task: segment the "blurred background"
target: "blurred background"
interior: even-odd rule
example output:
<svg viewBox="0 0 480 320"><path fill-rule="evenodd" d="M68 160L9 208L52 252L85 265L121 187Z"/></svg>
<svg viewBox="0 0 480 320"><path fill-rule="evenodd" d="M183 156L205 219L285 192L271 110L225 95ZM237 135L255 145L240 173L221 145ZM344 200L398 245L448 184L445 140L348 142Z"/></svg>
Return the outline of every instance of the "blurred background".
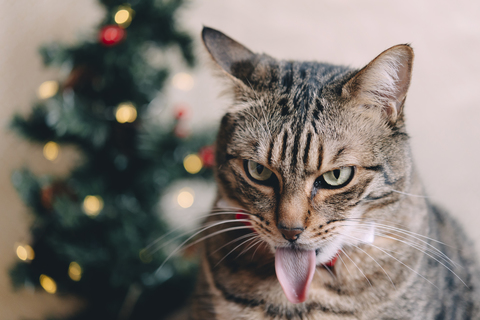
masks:
<svg viewBox="0 0 480 320"><path fill-rule="evenodd" d="M183 150L178 161L181 166L188 155L199 155L205 167L211 136L229 101L217 96L222 88L220 81L212 76L200 40L200 33L203 25L218 29L257 52L264 52L281 59L318 60L361 68L386 48L401 43L411 43L416 53L413 78L405 109L415 160L431 200L445 207L460 221L480 252L480 235L477 231L480 219L480 171L477 167L480 156L480 19L480 1L421 1L409 0L393 2L367 0L359 1L336 0L254 1L197 0L186 3L174 13L178 28L193 36L192 53L197 62L191 69L178 48L166 48L165 52L146 51L149 64L167 66L171 72L163 81L160 95L152 98L155 102L146 104L145 110L137 108L149 122L173 131L156 135L165 139L171 133ZM21 259L28 260L29 244L35 241L29 227L36 220L15 189L11 173L25 166L37 176L65 177L86 160L79 148L69 143L53 146L61 150L53 158L45 148L46 137L41 143L30 143L8 129L14 114L18 113L28 118L36 101L42 98L39 87L47 81L64 81L71 78L74 65L45 67L38 51L41 46L55 41L67 46L98 41L100 28L110 22L123 3L118 1L105 7L95 0L41 0L33 1L3 0L0 15L0 95L1 99L0 180L0 303L0 319L44 319L48 316L67 318L85 305L85 300L73 298L59 290L48 293L48 281L35 289L34 284L24 280L14 291L8 271ZM214 192L208 171L202 171L199 179L185 183L188 174L179 173L162 193L163 199L158 205L165 221L175 224L208 209ZM55 193L51 180L41 178L41 196L49 198L44 190ZM125 296L135 296L135 290L126 288ZM127 34L134 25L136 17L132 15L131 27L125 27ZM69 272L79 272L75 265L69 264ZM187 197L187 204L181 204L180 194ZM97 207L102 198L90 198ZM85 212L86 196L79 202ZM140 0L129 2L133 9ZM60 193L68 196L67 186ZM176 1L155 1L162 4Z"/></svg>

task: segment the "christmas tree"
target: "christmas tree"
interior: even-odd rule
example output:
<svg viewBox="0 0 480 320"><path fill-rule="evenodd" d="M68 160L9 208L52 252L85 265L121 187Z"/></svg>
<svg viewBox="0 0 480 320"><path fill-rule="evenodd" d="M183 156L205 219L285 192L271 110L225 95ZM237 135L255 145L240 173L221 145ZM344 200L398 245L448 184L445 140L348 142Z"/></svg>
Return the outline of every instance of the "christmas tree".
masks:
<svg viewBox="0 0 480 320"><path fill-rule="evenodd" d="M163 262L173 249L155 240L168 234L171 228L163 219L158 204L161 196L172 182L194 176L209 178L213 158L211 148L205 146L213 141L211 133L187 135L183 121L185 110L181 109L159 122L151 121L152 109L166 105L159 94L169 75L168 62L151 64L151 54L167 59L168 54L180 54L190 67L194 64L191 37L179 29L174 15L183 1L151 0L133 1L102 0L106 14L98 29L98 37L73 46L51 44L41 49L46 66L58 66L67 71L64 79L44 82L38 89L39 100L28 117L15 116L11 127L27 139L44 145L43 152L47 159L54 161L63 145L74 145L83 155L83 162L66 177L36 176L26 168L13 173L12 180L22 199L31 209L35 219L31 227L32 243L17 246L19 262L10 273L16 287L35 286L53 294L74 294L87 303L86 307L70 319L161 319L183 304L191 289L196 268L194 260L185 255Z"/></svg>

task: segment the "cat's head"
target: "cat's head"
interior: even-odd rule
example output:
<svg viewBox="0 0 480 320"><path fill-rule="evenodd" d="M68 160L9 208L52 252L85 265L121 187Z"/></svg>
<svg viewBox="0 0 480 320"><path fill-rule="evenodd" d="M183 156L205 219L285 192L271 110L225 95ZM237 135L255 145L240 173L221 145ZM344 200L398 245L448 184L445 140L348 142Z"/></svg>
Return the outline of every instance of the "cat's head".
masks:
<svg viewBox="0 0 480 320"><path fill-rule="evenodd" d="M213 59L222 69L230 84L234 103L222 120L216 147L216 176L219 186L220 203L241 208L250 215L252 227L280 258L285 265L296 259L306 259L305 268L315 259L315 264L326 263L348 244L372 240L373 219L393 211L399 199L399 193L409 185L411 165L402 111L411 77L413 52L409 45L397 45L385 51L360 70L324 63L277 60L267 55L255 53L217 30L204 28L202 35L206 47ZM295 252L308 252L309 256L297 257ZM298 281L287 277L286 281Z"/></svg>

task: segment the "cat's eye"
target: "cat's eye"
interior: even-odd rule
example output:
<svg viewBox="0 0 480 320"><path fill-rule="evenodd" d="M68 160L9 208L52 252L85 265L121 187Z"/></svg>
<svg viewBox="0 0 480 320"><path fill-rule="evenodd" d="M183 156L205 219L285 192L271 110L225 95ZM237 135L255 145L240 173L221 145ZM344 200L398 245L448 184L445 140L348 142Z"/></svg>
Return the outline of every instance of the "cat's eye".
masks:
<svg viewBox="0 0 480 320"><path fill-rule="evenodd" d="M273 172L264 166L254 161L250 160L244 160L244 167L248 177L255 182L263 184L266 184L266 182L272 180L270 179L274 177Z"/></svg>
<svg viewBox="0 0 480 320"><path fill-rule="evenodd" d="M325 173L321 176L315 181L315 188L325 188L329 189L340 188L345 186L352 180L354 172L354 167L343 167L336 169L332 170Z"/></svg>

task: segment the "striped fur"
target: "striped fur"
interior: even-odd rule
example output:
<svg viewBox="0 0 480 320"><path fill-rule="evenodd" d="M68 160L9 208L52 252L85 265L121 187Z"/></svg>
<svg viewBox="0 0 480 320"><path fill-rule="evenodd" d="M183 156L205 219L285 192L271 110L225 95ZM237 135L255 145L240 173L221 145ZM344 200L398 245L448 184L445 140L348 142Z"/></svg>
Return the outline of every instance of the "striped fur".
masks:
<svg viewBox="0 0 480 320"><path fill-rule="evenodd" d="M214 226L207 230L211 236L204 241L204 251L198 283L189 319L480 319L479 279L473 249L463 232L448 214L429 203L413 165L403 115L403 106L410 81L413 53L408 45L395 46L386 51L361 70L315 62L279 61L265 55L256 54L216 30L204 28L203 36L207 49L229 80L234 103L222 120L216 146L216 175L218 190L216 205L206 222ZM292 304L286 298L275 275L274 260L275 248L290 245L279 229L280 224L292 227L301 226L304 230L294 245L300 249L317 249L317 267L308 298L304 303ZM355 167L352 181L340 189L316 188L318 179L325 172L347 166ZM259 184L250 179L243 166L245 160L255 161L274 172L276 182L270 185ZM239 208L249 215L254 233L241 222L230 221ZM339 259L333 268L323 266L326 257L332 258L338 251Z"/></svg>

